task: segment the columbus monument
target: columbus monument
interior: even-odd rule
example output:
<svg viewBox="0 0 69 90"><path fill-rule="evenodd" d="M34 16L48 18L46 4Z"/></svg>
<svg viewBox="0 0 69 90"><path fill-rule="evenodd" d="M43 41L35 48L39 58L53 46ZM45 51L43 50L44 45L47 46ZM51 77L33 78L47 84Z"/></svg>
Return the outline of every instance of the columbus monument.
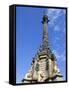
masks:
<svg viewBox="0 0 69 90"><path fill-rule="evenodd" d="M47 82L62 81L63 81L63 76L61 74L57 65L57 60L54 54L51 50L49 46L48 35L48 21L49 23L48 16L47 15L43 15L42 21L43 29L42 44L37 52L38 52L32 60L31 68L30 69L26 74L24 78L22 80L23 83L32 83Z"/></svg>

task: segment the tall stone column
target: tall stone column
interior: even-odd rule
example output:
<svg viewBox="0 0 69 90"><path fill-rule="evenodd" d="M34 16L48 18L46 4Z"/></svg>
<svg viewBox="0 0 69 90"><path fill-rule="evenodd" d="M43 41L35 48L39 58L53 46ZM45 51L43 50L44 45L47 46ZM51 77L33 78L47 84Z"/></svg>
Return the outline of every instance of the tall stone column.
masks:
<svg viewBox="0 0 69 90"><path fill-rule="evenodd" d="M48 17L49 16L45 15L44 14L42 23L43 25L43 47L42 45L44 51L45 50L48 48L48 20L49 22Z"/></svg>

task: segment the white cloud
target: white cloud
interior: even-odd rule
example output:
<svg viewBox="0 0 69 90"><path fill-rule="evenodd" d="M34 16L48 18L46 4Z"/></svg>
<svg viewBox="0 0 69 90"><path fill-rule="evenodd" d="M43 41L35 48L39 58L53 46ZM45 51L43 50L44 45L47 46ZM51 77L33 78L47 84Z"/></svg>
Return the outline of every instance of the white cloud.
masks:
<svg viewBox="0 0 69 90"><path fill-rule="evenodd" d="M54 36L53 46L54 45L56 45L56 48L61 47L60 45L62 44L59 43L61 39L60 37L56 37Z"/></svg>
<svg viewBox="0 0 69 90"><path fill-rule="evenodd" d="M61 29L60 29L60 26L57 20L58 20L58 19L62 14L66 14L66 11L61 9L49 9L47 10L47 14L50 20L49 25L53 27L54 26L54 28L53 29L54 31L60 31ZM58 23L56 24L56 22ZM55 26L54 25L55 25Z"/></svg>
<svg viewBox="0 0 69 90"><path fill-rule="evenodd" d="M55 50L53 50L53 52L55 55L57 59L58 60L65 61L65 53L63 51L61 54Z"/></svg>
<svg viewBox="0 0 69 90"><path fill-rule="evenodd" d="M47 12L48 17L53 20L57 19L58 17L62 15L63 12L65 14L66 13L65 10L59 9L48 9Z"/></svg>
<svg viewBox="0 0 69 90"><path fill-rule="evenodd" d="M63 13L66 14L66 10L63 10Z"/></svg>
<svg viewBox="0 0 69 90"><path fill-rule="evenodd" d="M54 28L54 31L60 31L60 28L57 24Z"/></svg>
<svg viewBox="0 0 69 90"><path fill-rule="evenodd" d="M47 14L50 20L50 23L48 23L53 25L56 19L60 16L61 16L62 12L62 9L48 9L47 12Z"/></svg>
<svg viewBox="0 0 69 90"><path fill-rule="evenodd" d="M55 40L58 41L61 39L58 37L56 37Z"/></svg>
<svg viewBox="0 0 69 90"><path fill-rule="evenodd" d="M57 32L61 31L62 32L66 31L65 30L65 26L64 24L64 29L61 30L61 27L58 21L58 20L60 17L60 16L64 14L65 16L66 12L66 11L62 9L48 9L47 12L47 14L50 20L49 25L54 28L52 29ZM65 52L60 53L60 52L57 51L59 50L53 50L53 52L55 55L57 59L58 60L65 61L66 56L65 58ZM55 42L56 45L56 42L60 40L60 38L58 37L56 37ZM57 47L57 49L58 49L58 48Z"/></svg>

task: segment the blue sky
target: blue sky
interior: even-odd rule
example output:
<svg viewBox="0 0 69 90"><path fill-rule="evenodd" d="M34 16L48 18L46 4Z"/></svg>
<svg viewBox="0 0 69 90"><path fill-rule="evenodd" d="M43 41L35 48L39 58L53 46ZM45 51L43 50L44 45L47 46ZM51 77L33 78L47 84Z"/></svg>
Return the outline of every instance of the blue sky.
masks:
<svg viewBox="0 0 69 90"><path fill-rule="evenodd" d="M35 55L36 54L38 49L39 49L39 47L42 42L42 23L41 23L43 15L43 13L44 9L49 18L50 22L48 24L48 30L49 44L52 51L55 55L57 59L57 63L60 71L63 76L64 81L66 78L65 74L66 70L65 71L66 63L66 58L65 54L66 48L65 41L66 43L66 27L65 29L66 22L65 18L66 14L65 9L61 9L45 8L40 8L24 7L18 7L20 6L16 7L16 81L17 83L21 83L21 81L24 77L26 73L27 73L31 66L32 59Z"/></svg>

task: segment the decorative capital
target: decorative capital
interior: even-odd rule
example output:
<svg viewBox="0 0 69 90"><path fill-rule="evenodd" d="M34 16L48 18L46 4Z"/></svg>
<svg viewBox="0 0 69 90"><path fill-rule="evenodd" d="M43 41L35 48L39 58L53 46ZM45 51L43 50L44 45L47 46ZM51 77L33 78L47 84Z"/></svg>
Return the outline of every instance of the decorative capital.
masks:
<svg viewBox="0 0 69 90"><path fill-rule="evenodd" d="M45 15L43 17L42 24L47 23L49 22L48 17L49 16Z"/></svg>

